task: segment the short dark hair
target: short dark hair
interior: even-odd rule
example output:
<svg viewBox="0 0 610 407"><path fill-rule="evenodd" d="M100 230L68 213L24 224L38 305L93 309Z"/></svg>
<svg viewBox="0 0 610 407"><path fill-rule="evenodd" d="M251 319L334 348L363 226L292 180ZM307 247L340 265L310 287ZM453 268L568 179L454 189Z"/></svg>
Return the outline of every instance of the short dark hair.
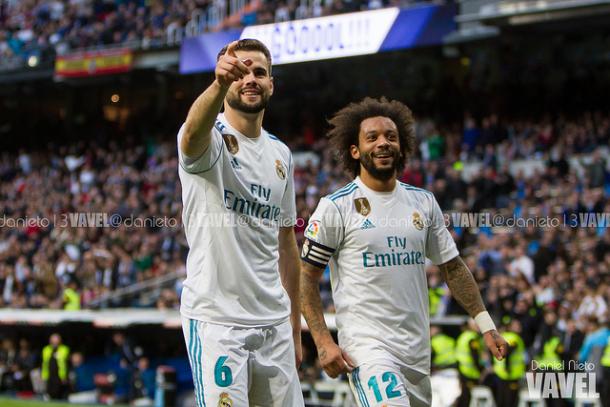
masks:
<svg viewBox="0 0 610 407"><path fill-rule="evenodd" d="M264 54L268 62L269 70L271 70L272 63L272 59L271 54L269 50L266 45L259 40L255 39L239 39L234 51L256 51L260 52ZM220 50L217 56L217 62L220 58L220 57L226 53L229 43Z"/></svg>
<svg viewBox="0 0 610 407"><path fill-rule="evenodd" d="M414 120L411 110L401 102L383 97L379 99L367 97L360 102L352 103L335 113L328 122L331 127L327 134L330 139L331 146L337 151L338 159L345 170L353 176L360 175L360 162L351 156L350 147L354 145L359 146L359 134L362 121L368 118L381 116L386 117L393 121L398 130L401 153L398 163L398 172L402 171L407 158L413 154L415 142Z"/></svg>

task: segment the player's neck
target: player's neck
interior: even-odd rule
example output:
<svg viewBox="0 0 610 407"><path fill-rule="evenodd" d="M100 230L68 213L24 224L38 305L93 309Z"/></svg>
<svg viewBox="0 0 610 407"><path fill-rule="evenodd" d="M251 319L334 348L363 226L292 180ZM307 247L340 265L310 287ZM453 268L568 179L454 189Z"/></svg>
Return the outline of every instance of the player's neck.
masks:
<svg viewBox="0 0 610 407"><path fill-rule="evenodd" d="M258 113L246 113L235 110L225 105L224 115L230 125L236 130L245 136L251 138L260 137L264 110Z"/></svg>
<svg viewBox="0 0 610 407"><path fill-rule="evenodd" d="M361 167L361 171L359 176L364 185L374 191L379 192L392 192L396 185L396 178L394 175L387 180L381 180L372 176L368 171Z"/></svg>

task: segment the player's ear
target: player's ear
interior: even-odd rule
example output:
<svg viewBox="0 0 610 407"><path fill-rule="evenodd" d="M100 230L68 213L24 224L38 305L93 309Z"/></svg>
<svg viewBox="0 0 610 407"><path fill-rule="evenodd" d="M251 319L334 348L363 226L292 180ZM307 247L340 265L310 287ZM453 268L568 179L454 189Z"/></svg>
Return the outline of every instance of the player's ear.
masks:
<svg viewBox="0 0 610 407"><path fill-rule="evenodd" d="M272 76L270 76L270 96L273 95L274 89L274 77Z"/></svg>
<svg viewBox="0 0 610 407"><path fill-rule="evenodd" d="M359 148L355 145L351 145L350 148L350 152L353 159L359 160L360 158L360 153Z"/></svg>

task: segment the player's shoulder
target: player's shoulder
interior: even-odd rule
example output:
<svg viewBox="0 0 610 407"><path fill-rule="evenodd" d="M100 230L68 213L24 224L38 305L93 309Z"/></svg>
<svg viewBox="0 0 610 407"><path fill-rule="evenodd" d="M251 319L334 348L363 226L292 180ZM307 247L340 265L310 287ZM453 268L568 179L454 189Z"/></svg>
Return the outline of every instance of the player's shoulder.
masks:
<svg viewBox="0 0 610 407"><path fill-rule="evenodd" d="M433 198L434 196L432 192L425 189L416 187L406 183L399 181L398 182L398 187L407 192L410 195L424 197L427 199Z"/></svg>
<svg viewBox="0 0 610 407"><path fill-rule="evenodd" d="M225 124L221 121L220 116L216 118L214 125L214 129L216 129L219 133L223 134L229 132L229 130Z"/></svg>
<svg viewBox="0 0 610 407"><path fill-rule="evenodd" d="M356 182L352 181L332 193L325 196L325 198L336 204L340 204L348 200L354 196L358 192L359 188Z"/></svg>
<svg viewBox="0 0 610 407"><path fill-rule="evenodd" d="M275 149L279 151L282 155L286 157L290 157L291 153L290 149L286 143L285 143L276 136L263 129L262 136L266 137L270 142L270 146Z"/></svg>

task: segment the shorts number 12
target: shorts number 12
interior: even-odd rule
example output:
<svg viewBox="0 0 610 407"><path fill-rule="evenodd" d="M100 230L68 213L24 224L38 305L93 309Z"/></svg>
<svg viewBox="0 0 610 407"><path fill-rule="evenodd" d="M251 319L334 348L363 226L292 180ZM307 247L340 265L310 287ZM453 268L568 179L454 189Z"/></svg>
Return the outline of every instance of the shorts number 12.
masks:
<svg viewBox="0 0 610 407"><path fill-rule="evenodd" d="M395 388L398 384L397 379L395 374L391 372L384 372L381 377L383 382L388 384L386 387L385 391L387 399L395 398L400 396L401 394L400 390L396 390ZM371 376L368 382L368 387L373 390L377 403L382 401L382 396L376 376Z"/></svg>

